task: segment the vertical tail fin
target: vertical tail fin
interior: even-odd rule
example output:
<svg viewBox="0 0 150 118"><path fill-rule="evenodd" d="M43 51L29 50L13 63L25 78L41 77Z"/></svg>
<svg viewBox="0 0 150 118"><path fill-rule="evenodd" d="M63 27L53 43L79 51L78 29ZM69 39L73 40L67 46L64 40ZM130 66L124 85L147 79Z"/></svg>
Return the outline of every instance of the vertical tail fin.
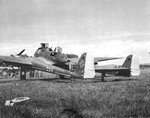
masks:
<svg viewBox="0 0 150 118"><path fill-rule="evenodd" d="M118 76L125 76L129 77L131 74L130 68L131 70L132 57L134 55L130 55L128 56L127 57L124 62L122 66L123 67L127 69L123 70L120 70L118 74Z"/></svg>
<svg viewBox="0 0 150 118"><path fill-rule="evenodd" d="M94 62L94 58L88 54L87 53L83 53L80 58L78 64L76 68L76 72L81 76L84 78L94 78L95 76Z"/></svg>
<svg viewBox="0 0 150 118"><path fill-rule="evenodd" d="M84 76L84 72L85 66L86 57L87 53L83 53L80 58L76 67L76 71L82 78Z"/></svg>
<svg viewBox="0 0 150 118"><path fill-rule="evenodd" d="M131 69L129 68L131 68L132 58L133 55L129 55L124 62L122 66L123 67Z"/></svg>
<svg viewBox="0 0 150 118"><path fill-rule="evenodd" d="M136 56L130 55L129 55L124 62L122 66L123 67L127 68L129 70L123 71L121 71L120 70L119 75L128 76L138 76L140 74L140 70L138 58Z"/></svg>

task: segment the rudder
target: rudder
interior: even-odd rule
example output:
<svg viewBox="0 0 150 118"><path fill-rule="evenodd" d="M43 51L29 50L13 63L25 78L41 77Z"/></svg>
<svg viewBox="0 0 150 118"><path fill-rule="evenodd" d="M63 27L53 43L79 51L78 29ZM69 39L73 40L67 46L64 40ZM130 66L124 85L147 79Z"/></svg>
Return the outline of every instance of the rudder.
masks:
<svg viewBox="0 0 150 118"><path fill-rule="evenodd" d="M131 76L139 76L140 74L140 68L139 61L137 56L133 56L131 67Z"/></svg>
<svg viewBox="0 0 150 118"><path fill-rule="evenodd" d="M76 68L76 72L83 78L94 78L95 76L94 62L94 58L88 54L87 53L83 53L80 58L78 64Z"/></svg>

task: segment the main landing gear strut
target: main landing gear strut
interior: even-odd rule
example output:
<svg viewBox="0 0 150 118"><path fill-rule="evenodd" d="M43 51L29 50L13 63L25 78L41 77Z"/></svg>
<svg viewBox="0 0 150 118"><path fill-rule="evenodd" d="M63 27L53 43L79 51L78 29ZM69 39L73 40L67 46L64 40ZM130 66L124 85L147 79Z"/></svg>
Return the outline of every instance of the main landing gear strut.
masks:
<svg viewBox="0 0 150 118"><path fill-rule="evenodd" d="M104 77L106 76L104 72L101 74L101 81L104 82Z"/></svg>
<svg viewBox="0 0 150 118"><path fill-rule="evenodd" d="M26 69L21 67L20 74L20 79L22 80L26 80Z"/></svg>

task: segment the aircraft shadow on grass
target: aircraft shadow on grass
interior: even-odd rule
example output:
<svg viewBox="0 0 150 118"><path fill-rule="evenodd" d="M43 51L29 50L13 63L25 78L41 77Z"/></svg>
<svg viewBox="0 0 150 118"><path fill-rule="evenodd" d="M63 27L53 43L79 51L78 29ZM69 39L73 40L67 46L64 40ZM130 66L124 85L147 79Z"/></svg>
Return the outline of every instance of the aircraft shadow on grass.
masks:
<svg viewBox="0 0 150 118"><path fill-rule="evenodd" d="M44 79L27 79L27 81L45 81L59 83L100 83L110 82L114 82L129 81L137 81L139 80L134 78L130 78L118 79L120 78L112 79L106 79L104 80L106 81L102 82L101 79L72 79L74 78L70 79L65 79L51 78L52 79L46 78L42 78Z"/></svg>
<svg viewBox="0 0 150 118"><path fill-rule="evenodd" d="M56 83L101 83L110 82L114 82L129 81L138 81L138 79L134 78L120 78L122 79L118 78L112 78L114 79L107 77L109 78L106 78L104 82L100 81L102 80L97 78L93 79L77 79L71 78L73 79L67 79L53 78L39 78L35 79L37 78L32 78L24 80L16 79L12 80L14 79L10 79L8 78L9 79L4 79L0 80L0 83L14 82L25 81L44 81Z"/></svg>

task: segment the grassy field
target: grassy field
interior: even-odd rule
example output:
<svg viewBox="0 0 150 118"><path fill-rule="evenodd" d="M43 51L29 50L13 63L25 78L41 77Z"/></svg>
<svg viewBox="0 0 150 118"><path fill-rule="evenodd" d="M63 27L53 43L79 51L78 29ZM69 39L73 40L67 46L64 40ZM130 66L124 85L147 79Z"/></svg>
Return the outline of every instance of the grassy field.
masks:
<svg viewBox="0 0 150 118"><path fill-rule="evenodd" d="M99 80L65 80L43 79L33 79L24 81L18 80L11 80L7 79L6 81L0 79L0 118L88 118L111 117L150 117L150 70L142 70L140 76L138 77L127 78L123 77L114 77L106 78L106 82L102 82ZM5 106L5 101L18 97L22 97L24 96L30 97L30 100L19 103L17 103L13 106Z"/></svg>

